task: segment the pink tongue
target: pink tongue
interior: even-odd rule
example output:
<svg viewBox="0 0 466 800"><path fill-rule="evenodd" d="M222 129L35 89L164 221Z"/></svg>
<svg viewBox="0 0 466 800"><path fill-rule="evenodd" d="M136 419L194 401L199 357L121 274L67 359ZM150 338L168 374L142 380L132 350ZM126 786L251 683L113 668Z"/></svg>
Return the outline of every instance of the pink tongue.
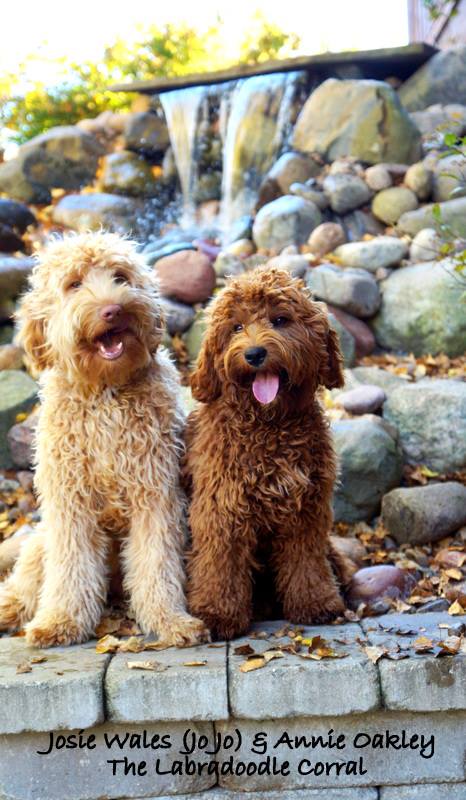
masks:
<svg viewBox="0 0 466 800"><path fill-rule="evenodd" d="M258 373L252 385L254 397L262 404L268 404L274 400L279 390L279 379L278 375L267 373Z"/></svg>

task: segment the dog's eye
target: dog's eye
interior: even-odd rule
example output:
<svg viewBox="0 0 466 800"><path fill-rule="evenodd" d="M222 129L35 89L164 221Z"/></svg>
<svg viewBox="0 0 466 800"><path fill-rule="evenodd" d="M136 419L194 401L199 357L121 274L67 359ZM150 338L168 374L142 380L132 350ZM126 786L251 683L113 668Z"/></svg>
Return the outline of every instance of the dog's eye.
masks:
<svg viewBox="0 0 466 800"><path fill-rule="evenodd" d="M287 317L283 316L278 316L272 320L272 325L275 327L282 327L286 325L289 321Z"/></svg>
<svg viewBox="0 0 466 800"><path fill-rule="evenodd" d="M128 284L129 282L128 278L125 274L121 272L118 272L114 274L113 279L117 284Z"/></svg>
<svg viewBox="0 0 466 800"><path fill-rule="evenodd" d="M68 289L66 290L75 290L80 288L82 284L82 281L78 280L75 280L69 284L68 285L66 288Z"/></svg>
<svg viewBox="0 0 466 800"><path fill-rule="evenodd" d="M241 324L235 324L233 328L233 331L236 333L241 332L243 329L243 325Z"/></svg>

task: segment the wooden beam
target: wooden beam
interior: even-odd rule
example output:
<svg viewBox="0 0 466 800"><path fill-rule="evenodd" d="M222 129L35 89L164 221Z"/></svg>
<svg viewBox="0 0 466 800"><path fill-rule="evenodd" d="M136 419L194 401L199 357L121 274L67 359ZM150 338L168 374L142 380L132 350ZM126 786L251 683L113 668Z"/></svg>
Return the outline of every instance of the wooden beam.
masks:
<svg viewBox="0 0 466 800"><path fill-rule="evenodd" d="M275 60L253 65L240 64L224 70L167 78L156 78L149 80L116 84L109 87L113 92L136 92L144 94L156 94L192 86L212 85L251 76L302 70L311 71L316 74L328 73L348 65L359 66L371 76L371 70L385 68L385 77L397 74L397 70L408 71L407 77L415 71L436 52L435 48L421 42L401 47L362 51L348 51L337 53L328 52L311 56L303 56L282 60Z"/></svg>

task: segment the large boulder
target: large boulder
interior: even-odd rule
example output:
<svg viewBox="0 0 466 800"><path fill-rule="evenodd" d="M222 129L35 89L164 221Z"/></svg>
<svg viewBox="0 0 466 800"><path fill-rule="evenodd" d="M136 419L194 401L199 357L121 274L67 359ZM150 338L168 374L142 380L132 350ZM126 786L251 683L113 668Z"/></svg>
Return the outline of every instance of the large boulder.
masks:
<svg viewBox="0 0 466 800"><path fill-rule="evenodd" d="M323 264L308 271L306 280L307 284L316 297L340 308L355 316L364 318L373 316L379 308L380 302L380 294L378 284L372 275L365 270L357 269L342 269L331 264Z"/></svg>
<svg viewBox="0 0 466 800"><path fill-rule="evenodd" d="M445 157L438 157L437 153L435 156L427 156L426 161L432 176L433 192L433 200L437 202L442 202L464 196L466 194L465 179L465 155L456 154Z"/></svg>
<svg viewBox="0 0 466 800"><path fill-rule="evenodd" d="M156 180L150 165L143 157L135 153L127 151L111 153L103 160L102 169L99 180L100 187L105 192L137 197L151 197L156 195L160 188L160 182Z"/></svg>
<svg viewBox="0 0 466 800"><path fill-rule="evenodd" d="M31 257L18 257L8 256L0 257L0 297L2 301L8 299L17 297L27 286L28 278L36 261Z"/></svg>
<svg viewBox="0 0 466 800"><path fill-rule="evenodd" d="M259 190L258 207L260 207L282 195L290 194L290 187L294 184L303 184L309 179L316 176L319 172L321 168L317 161L311 158L310 156L292 152L286 152L274 164L265 177Z"/></svg>
<svg viewBox="0 0 466 800"><path fill-rule="evenodd" d="M362 358L372 353L376 346L375 338L373 333L367 324L360 319L334 306L329 305L329 310L341 324L352 336L355 342L355 354L356 358Z"/></svg>
<svg viewBox="0 0 466 800"><path fill-rule="evenodd" d="M308 244L312 253L319 258L332 251L340 245L344 244L346 240L345 232L342 226L337 223L331 222L326 222L316 227L309 237Z"/></svg>
<svg viewBox="0 0 466 800"><path fill-rule="evenodd" d="M98 230L102 227L108 230L120 233L129 233L135 228L138 213L142 211L142 206L140 202L131 198L105 193L91 193L87 194L64 196L53 209L52 220L56 223L80 232L85 232L89 230Z"/></svg>
<svg viewBox="0 0 466 800"><path fill-rule="evenodd" d="M211 295L216 283L216 273L207 255L199 251L185 250L163 257L157 261L154 268L158 276L162 295L186 304L191 305L207 300Z"/></svg>
<svg viewBox="0 0 466 800"><path fill-rule="evenodd" d="M28 469L34 465L34 455L35 439L38 420L38 410L33 412L22 422L18 423L11 428L7 435L7 439L10 450L11 459L15 467L21 469Z"/></svg>
<svg viewBox="0 0 466 800"><path fill-rule="evenodd" d="M195 320L183 338L191 364L194 364L197 358L203 341L207 326L207 322L205 314L203 310L197 312Z"/></svg>
<svg viewBox="0 0 466 800"><path fill-rule="evenodd" d="M466 131L466 106L456 103L443 105L439 103L430 106L420 111L415 111L410 114L411 117L423 136L431 138L433 136L441 141L445 131L454 133L458 136L462 136Z"/></svg>
<svg viewBox="0 0 466 800"><path fill-rule="evenodd" d="M420 133L400 103L396 93L387 83L370 80L341 80L329 79L316 88L305 104L297 120L292 143L297 150L308 153L317 152L331 162L341 156L353 156L370 164L386 161L390 162L411 163L420 158Z"/></svg>
<svg viewBox="0 0 466 800"><path fill-rule="evenodd" d="M438 204L440 211L440 220L449 228L454 235L466 238L466 197L458 197ZM400 233L415 236L421 229L436 227L437 221L434 215L434 210L435 204L429 204L415 210L404 213L399 219L397 225L397 229Z"/></svg>
<svg viewBox="0 0 466 800"><path fill-rule="evenodd" d="M403 214L413 210L417 209L418 205L417 195L407 187L398 186L388 188L381 191L374 197L371 208L375 217L383 222L387 225L394 225Z"/></svg>
<svg viewBox="0 0 466 800"><path fill-rule="evenodd" d="M15 423L17 415L28 411L32 408L37 400L37 385L26 373L14 370L0 371L0 468L13 468L13 463L7 440L7 434Z"/></svg>
<svg viewBox="0 0 466 800"><path fill-rule="evenodd" d="M170 143L170 140L166 123L155 114L151 112L142 112L131 115L124 131L124 141L126 149L131 150L152 156L156 156L166 151Z"/></svg>
<svg viewBox="0 0 466 800"><path fill-rule="evenodd" d="M462 355L466 349L466 316L464 302L464 286L454 269L454 264L447 260L439 262L419 263L393 272L387 279L381 282L382 302L378 313L370 322L379 345L389 349L412 352L416 355L445 353L450 356Z"/></svg>
<svg viewBox="0 0 466 800"><path fill-rule="evenodd" d="M91 182L95 177L100 156L104 154L104 148L95 137L74 126L61 126L52 129L34 138L20 147L18 157L0 166L0 190L18 200L41 203L50 202L50 188L77 189Z"/></svg>
<svg viewBox="0 0 466 800"><path fill-rule="evenodd" d="M377 417L368 416L358 419L346 419L332 423L333 436L340 467L339 480L335 489L333 502L336 521L354 522L371 519L379 510L381 499L386 492L399 485L402 474L402 458L397 442Z"/></svg>
<svg viewBox="0 0 466 800"><path fill-rule="evenodd" d="M189 329L195 318L195 312L192 306L164 297L161 301L162 308L168 333L172 336L183 333Z"/></svg>
<svg viewBox="0 0 466 800"><path fill-rule="evenodd" d="M311 232L321 221L321 213L315 204L302 198L290 195L284 195L261 208L257 214L253 227L253 238L258 248L262 248L279 252L285 247L291 244L302 245L307 241Z"/></svg>
<svg viewBox="0 0 466 800"><path fill-rule="evenodd" d="M408 246L403 240L390 236L382 236L366 241L344 243L336 249L334 253L341 265L345 267L360 268L374 273L380 268L396 266L408 255Z"/></svg>
<svg viewBox="0 0 466 800"><path fill-rule="evenodd" d="M0 198L0 223L9 226L21 234L24 233L27 227L36 223L36 218L29 208L25 204L7 199Z"/></svg>
<svg viewBox="0 0 466 800"><path fill-rule="evenodd" d="M331 326L336 332L338 336L340 348L342 353L344 363L346 367L350 367L354 364L356 355L356 342L354 337L350 332L330 310L328 316L329 322Z"/></svg>
<svg viewBox="0 0 466 800"><path fill-rule="evenodd" d="M434 470L448 473L466 468L466 383L447 379L431 379L427 378L417 383L405 384L389 393L384 406L384 418L397 427L406 462L413 465L425 465Z"/></svg>
<svg viewBox="0 0 466 800"><path fill-rule="evenodd" d="M440 51L431 58L402 85L399 91L399 97L404 107L411 111L422 110L433 104L446 104L450 103L459 104L466 104L466 45L458 48Z"/></svg>
<svg viewBox="0 0 466 800"><path fill-rule="evenodd" d="M28 161L18 157L0 164L0 192L5 194L9 197L24 203L45 204L50 202L52 198L50 190L46 187L30 179L28 175Z"/></svg>
<svg viewBox="0 0 466 800"><path fill-rule="evenodd" d="M466 486L452 481L418 487L404 488L397 488L385 495L382 502L382 521L390 536L399 543L422 544L435 541L456 532L461 526L466 524Z"/></svg>
<svg viewBox="0 0 466 800"><path fill-rule="evenodd" d="M356 175L341 173L330 174L324 179L323 184L324 191L329 201L332 210L338 214L344 214L353 210L367 203L371 196L371 192L368 186L363 179Z"/></svg>

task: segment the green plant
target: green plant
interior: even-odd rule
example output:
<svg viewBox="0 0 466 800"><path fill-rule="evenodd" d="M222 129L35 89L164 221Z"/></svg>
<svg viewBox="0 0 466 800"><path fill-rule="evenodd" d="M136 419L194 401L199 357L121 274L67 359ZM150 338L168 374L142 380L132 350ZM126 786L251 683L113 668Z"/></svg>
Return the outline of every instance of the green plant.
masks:
<svg viewBox="0 0 466 800"><path fill-rule="evenodd" d="M34 55L27 58L18 67L17 74L9 74L0 80L0 125L11 131L11 139L20 144L54 126L74 123L86 117L95 117L104 110L124 110L130 107L131 95L110 92L108 87L115 83L159 77L170 77L222 68L230 65L223 53L221 30L219 26L213 26L201 33L186 25L167 25L163 27L151 26L130 46L121 38L106 48L99 63L86 62L77 64L64 59L52 63L60 73L60 79L52 87L30 78L24 91L18 92L19 76L33 75L40 58ZM253 18L253 24L240 45L236 61L254 63L291 53L299 46L299 36L282 32L278 27L270 24L259 14Z"/></svg>

